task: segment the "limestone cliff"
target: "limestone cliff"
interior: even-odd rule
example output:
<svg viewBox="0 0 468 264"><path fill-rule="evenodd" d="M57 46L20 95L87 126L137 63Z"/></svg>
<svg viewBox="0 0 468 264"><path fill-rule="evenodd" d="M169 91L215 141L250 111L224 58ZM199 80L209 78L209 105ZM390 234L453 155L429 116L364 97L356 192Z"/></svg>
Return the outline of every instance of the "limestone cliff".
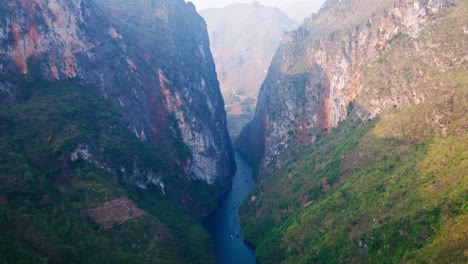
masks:
<svg viewBox="0 0 468 264"><path fill-rule="evenodd" d="M325 133L347 117L353 108L356 112L358 117L363 120L372 119L421 102L427 99L433 91L441 88L442 84L424 85L430 83L430 73L408 69L408 78L412 78L414 82L386 80L386 88L376 85L379 81L374 78L371 82L366 73L374 66L387 59L392 46L392 42L400 38L407 38L409 43L414 43L414 47L409 48L406 54L401 54L401 59L423 58L426 65L442 70L461 67L466 60L466 51L459 47L450 51L445 50L428 38L419 38L421 31L437 21L437 15L460 1L422 0L409 1L397 0L366 1L361 0L333 1L326 1L320 12L306 20L298 30L286 34L272 62L267 76L261 88L254 120L245 127L237 143L262 172L273 172L282 166L307 145L313 144L319 135ZM466 36L466 28L456 28L457 32Z"/></svg>
<svg viewBox="0 0 468 264"><path fill-rule="evenodd" d="M165 193L178 199L187 207L187 200L196 200L197 194L188 190L193 181L199 181L209 184L218 195L227 189L235 166L231 144L228 134L223 100L220 93L213 60L210 52L206 24L196 12L193 5L182 0L145 0L123 1L91 0L43 0L25 1L7 0L0 4L0 102L4 107L27 101L27 94L34 90L50 84L70 84L95 91L114 107L116 112L135 136L155 148L166 152L164 159L169 168L179 168L171 171L161 169L155 171L139 167L139 156L134 156L134 167L108 168L116 173L122 170L125 178L142 188L165 186ZM97 147L85 141L74 146L78 151L83 145L95 150L93 164L102 164L104 157Z"/></svg>
<svg viewBox="0 0 468 264"><path fill-rule="evenodd" d="M467 258L464 250L468 235L462 228L468 224L467 208L468 179L465 172L468 168L468 125L468 52L468 1L378 1L336 0L327 2L320 13L305 23L300 30L287 35L273 62L259 98L256 118L243 132L243 141L237 141L254 161L260 162L260 173L255 189L240 212L245 237L256 245L256 257L262 263L465 263Z"/></svg>

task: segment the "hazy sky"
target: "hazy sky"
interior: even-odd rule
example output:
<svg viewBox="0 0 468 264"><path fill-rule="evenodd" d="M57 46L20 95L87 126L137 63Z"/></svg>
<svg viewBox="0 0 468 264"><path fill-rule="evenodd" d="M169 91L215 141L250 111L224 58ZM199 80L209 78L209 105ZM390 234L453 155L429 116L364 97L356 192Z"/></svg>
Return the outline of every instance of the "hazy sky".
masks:
<svg viewBox="0 0 468 264"><path fill-rule="evenodd" d="M230 4L235 3L246 3L253 2L253 0L188 0L186 1L190 1L194 3L198 10L202 10L207 8L216 7L223 7ZM318 6L319 6L326 0L256 0L259 2L265 5L273 6L277 6L277 7L285 5L289 3L300 2L313 2Z"/></svg>

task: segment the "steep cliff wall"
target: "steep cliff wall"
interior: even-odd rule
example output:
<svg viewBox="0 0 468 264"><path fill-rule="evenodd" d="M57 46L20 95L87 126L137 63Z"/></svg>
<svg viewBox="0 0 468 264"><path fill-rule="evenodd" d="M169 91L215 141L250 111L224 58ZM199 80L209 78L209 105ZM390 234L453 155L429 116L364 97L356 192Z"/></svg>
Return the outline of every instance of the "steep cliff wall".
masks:
<svg viewBox="0 0 468 264"><path fill-rule="evenodd" d="M3 18L0 22L0 77L1 104L11 105L25 100L24 96L35 84L71 82L86 89L93 89L113 105L130 130L141 140L166 151L166 161L173 167L184 168L177 173L164 171L154 172L163 183L166 177L179 177L185 186L189 186L191 181L200 181L210 184L218 195L228 188L230 176L234 169L233 151L228 135L223 101L220 93L204 21L196 12L194 6L182 0L160 1L113 1L99 0L70 1L52 0L38 1L4 1L0 10ZM139 186L146 189L151 184L153 176L138 176L127 176ZM184 186L172 186L173 194L183 200L194 199Z"/></svg>
<svg viewBox="0 0 468 264"><path fill-rule="evenodd" d="M372 119L380 115L384 110L399 109L423 101L432 88L413 89L410 85L393 88L391 93L381 93L378 99L368 95L373 87L365 83L364 76L368 66L379 60L385 60L392 43L396 39L403 36L412 39L416 38L422 30L436 20L438 13L460 1L395 1L385 0L372 2L359 0L347 1L327 1L320 12L304 22L299 29L285 35L272 63L266 79L261 88L254 120L245 127L237 143L251 159L263 172L272 172L282 166L307 145L313 144L319 135L325 133L347 117L352 108L357 108L357 116L364 120ZM459 67L466 58L460 60L449 67ZM432 64L437 67L442 68L449 66ZM453 54L452 58L460 58L459 54ZM420 48L416 52L424 52Z"/></svg>
<svg viewBox="0 0 468 264"><path fill-rule="evenodd" d="M468 179L465 172L468 168L468 114L468 51L468 1L451 2L443 1L392 1L360 1L328 1L320 16L306 23L312 27L303 34L295 33L295 41L283 45L270 69L257 110L258 117L244 132L244 136L251 136L249 153L264 163L255 190L240 211L245 237L256 245L256 255L261 263L462 263L467 261L465 249L468 233L463 231L468 223ZM254 143L265 149L265 156L256 148ZM327 35L329 28L338 30L335 34ZM299 38L308 32L316 32L304 39ZM343 9L352 13L344 17ZM305 122L316 124L309 128ZM334 22L325 27L325 21ZM346 27L346 23L359 26ZM363 16L368 11L371 18ZM258 134L247 134L248 130Z"/></svg>
<svg viewBox="0 0 468 264"><path fill-rule="evenodd" d="M0 260L12 263L214 263L213 242L198 221L216 207L216 198L229 188L230 179L235 167L232 148L227 130L225 111L210 50L206 25L193 6L182 0L133 0L129 1L85 0L8 0L0 2L0 227Z"/></svg>

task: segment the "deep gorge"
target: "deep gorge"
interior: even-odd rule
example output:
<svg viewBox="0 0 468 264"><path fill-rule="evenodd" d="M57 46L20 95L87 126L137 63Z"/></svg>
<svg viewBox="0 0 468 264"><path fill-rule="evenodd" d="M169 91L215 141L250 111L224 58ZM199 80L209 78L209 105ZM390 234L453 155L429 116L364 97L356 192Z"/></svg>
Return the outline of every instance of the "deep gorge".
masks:
<svg viewBox="0 0 468 264"><path fill-rule="evenodd" d="M327 0L319 12L305 19L298 28L284 33L261 86L254 116L232 144L229 133L225 106L218 79L222 66L212 58L207 25L192 3L181 0L31 0L8 0L0 3L0 263L295 263L465 263L468 237L467 117L468 101L468 2L464 0ZM251 10L268 10L286 24L288 20L272 7L264 9L256 2ZM244 96L252 103L255 99L250 90ZM257 32L256 37L270 38Z"/></svg>

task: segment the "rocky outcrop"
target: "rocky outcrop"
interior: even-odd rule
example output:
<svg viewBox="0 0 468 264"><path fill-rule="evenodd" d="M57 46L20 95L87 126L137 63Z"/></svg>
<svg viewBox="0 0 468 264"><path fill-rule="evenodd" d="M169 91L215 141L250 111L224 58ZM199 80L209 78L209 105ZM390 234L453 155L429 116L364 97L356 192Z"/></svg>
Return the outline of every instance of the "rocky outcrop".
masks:
<svg viewBox="0 0 468 264"><path fill-rule="evenodd" d="M154 175L145 180L140 177L127 177L139 179L136 185L140 186L142 182L153 183L160 187L166 177L177 177L206 182L219 193L227 190L235 166L233 152L228 134L223 100L220 93L213 60L211 56L205 22L196 12L193 5L182 0L120 1L96 0L80 0L74 1L56 0L12 1L0 3L0 103L5 106L28 100L26 94L32 89L41 89L51 83L68 83L96 91L114 106L117 113L136 137L158 149L166 151L166 161L170 166L181 168L181 175L166 171L157 171L141 175ZM78 146L77 155L83 159L83 154L89 147ZM174 186L171 190L177 190L181 200L185 199L181 188ZM146 171L145 168L124 168L128 171Z"/></svg>
<svg viewBox="0 0 468 264"><path fill-rule="evenodd" d="M428 91L412 89L410 85L394 89L389 93L381 92L379 97L368 96L372 88L364 77L369 66L381 60L385 60L392 42L403 36L412 39L416 38L423 29L431 24L436 18L437 14L460 1L418 0L413 1L399 0L389 0L371 4L363 0L350 0L346 1L327 1L320 12L304 22L299 29L285 35L271 65L266 79L261 88L254 120L246 126L236 143L263 172L272 172L282 166L307 145L313 144L319 134L325 133L347 117L352 109L363 120L372 119L389 109L399 109L426 99ZM448 65L437 65L437 62L429 62L434 66L442 69ZM460 63L467 58L462 56L462 61L452 62L452 66ZM461 58L454 54L452 58Z"/></svg>
<svg viewBox="0 0 468 264"><path fill-rule="evenodd" d="M95 222L102 226L106 229L108 229L116 225L122 224L129 220L143 216L145 213L140 209L130 200L126 197L122 197L120 198L114 199L105 203L101 206L96 208L90 209L85 210L85 213L91 217Z"/></svg>

